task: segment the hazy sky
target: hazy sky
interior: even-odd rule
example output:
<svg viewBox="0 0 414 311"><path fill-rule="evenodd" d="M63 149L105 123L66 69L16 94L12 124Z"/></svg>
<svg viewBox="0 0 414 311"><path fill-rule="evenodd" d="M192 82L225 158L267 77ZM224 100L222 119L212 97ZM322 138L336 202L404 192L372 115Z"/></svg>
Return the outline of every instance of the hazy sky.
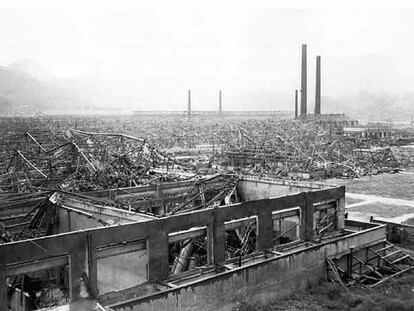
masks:
<svg viewBox="0 0 414 311"><path fill-rule="evenodd" d="M343 1L307 1L238 1L67 1L0 1L0 64L6 65L25 58L35 59L56 76L98 81L108 91L132 105L144 106L148 109L185 109L186 89L193 89L194 109L208 109L216 106L217 89L223 89L227 107L235 109L249 108L270 109L274 96L287 99L278 108L286 108L300 84L300 47L303 42L308 44L309 103L313 103L314 85L315 55L322 55L322 95L335 96L363 91L380 92L412 92L414 83L414 5L407 1ZM239 100L251 96L252 100L258 96L262 99L253 103ZM237 102L242 102L250 107L240 107Z"/></svg>

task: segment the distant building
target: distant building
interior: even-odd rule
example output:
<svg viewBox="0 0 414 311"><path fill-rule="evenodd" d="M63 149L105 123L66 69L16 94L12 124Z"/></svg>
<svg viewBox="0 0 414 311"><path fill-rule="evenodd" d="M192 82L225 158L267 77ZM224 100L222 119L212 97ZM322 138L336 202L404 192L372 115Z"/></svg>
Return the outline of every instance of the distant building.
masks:
<svg viewBox="0 0 414 311"><path fill-rule="evenodd" d="M395 135L396 130L391 127L387 126L367 126L365 127L346 127L343 129L344 135L345 136L353 138L372 139L384 139L389 138Z"/></svg>
<svg viewBox="0 0 414 311"><path fill-rule="evenodd" d="M301 116L299 117L302 121L307 122L314 122L330 128L341 129L348 127L357 127L359 123L358 120L354 119L351 117L345 114L317 114L319 115L312 114L308 114L305 116Z"/></svg>
<svg viewBox="0 0 414 311"><path fill-rule="evenodd" d="M288 119L292 118L292 112L288 111L196 111L192 110L190 115L202 117L206 116L211 117L211 116L224 117L246 117L253 118L257 117L264 118L271 118ZM132 112L134 116L188 116L188 111L165 111L137 110Z"/></svg>

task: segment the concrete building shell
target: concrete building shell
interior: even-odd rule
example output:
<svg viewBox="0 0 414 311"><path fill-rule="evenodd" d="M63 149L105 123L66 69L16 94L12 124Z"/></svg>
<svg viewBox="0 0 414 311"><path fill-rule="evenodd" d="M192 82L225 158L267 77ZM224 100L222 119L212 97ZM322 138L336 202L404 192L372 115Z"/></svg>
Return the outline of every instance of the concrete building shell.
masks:
<svg viewBox="0 0 414 311"><path fill-rule="evenodd" d="M157 219L146 219L106 227L86 229L0 245L0 311L6 311L8 303L8 290L6 286L8 277L63 265L68 266L70 303L74 306L84 301L86 275L88 295L114 310L231 310L235 300L241 297L254 301L264 301L284 296L295 290L309 286L325 278L325 256L341 256L349 251L350 246L358 248L381 243L385 240L386 226L347 221L344 217L345 187L325 187L317 184L282 181L257 177L244 177L239 184L246 201L241 203L204 209ZM201 235L206 235L208 260L205 266L195 268L178 275L170 275L168 253L170 241L184 240ZM255 217L257 225L257 250L252 254L229 260L225 259L226 229L244 224ZM275 220L296 216L299 220L298 240L282 245L275 243L273 233ZM317 234L316 216L329 209L334 211L334 224L328 234Z"/></svg>

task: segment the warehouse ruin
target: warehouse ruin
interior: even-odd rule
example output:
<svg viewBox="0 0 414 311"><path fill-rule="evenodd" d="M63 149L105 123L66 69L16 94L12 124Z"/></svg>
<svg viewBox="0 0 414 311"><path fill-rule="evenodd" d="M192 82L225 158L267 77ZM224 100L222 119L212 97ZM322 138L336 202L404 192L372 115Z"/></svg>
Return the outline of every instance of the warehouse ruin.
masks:
<svg viewBox="0 0 414 311"><path fill-rule="evenodd" d="M348 219L345 209L345 188L325 181L334 178L352 178L383 173L396 173L414 163L414 132L412 128L396 128L382 124L364 124L344 114L322 114L321 91L321 56L316 57L316 89L314 114L307 113L307 45L302 45L301 89L295 91L295 113L279 111L225 111L222 90L218 94L218 111L193 111L190 90L186 111L136 111L133 116L74 116L2 117L0 128L0 311L66 310L231 310L236 298L243 296L254 302L276 299L326 280L346 286L356 282L369 288L413 269L413 258L392 243L411 239L413 227L373 219L369 223Z"/></svg>
<svg viewBox="0 0 414 311"><path fill-rule="evenodd" d="M71 303L74 307L94 301L107 310L146 310L166 308L177 310L197 308L228 310L237 295L246 295L254 301L278 297L317 282L325 276L342 283L346 278L357 279L373 286L387 277L412 269L412 259L403 252L395 251L386 239L386 224L359 222L345 219L345 187L330 187L312 182L299 182L251 176L218 176L193 183L183 182L166 183L161 186L143 186L105 190L76 195L62 191L50 192L40 197L11 202L2 211L2 222L16 241L7 242L0 245L2 255L1 270L1 295L3 311L9 307L13 310L34 310ZM16 236L26 231L32 238L19 240ZM133 202L128 210L116 205L123 202ZM190 200L180 204L184 192ZM194 194L194 187L204 195Z"/></svg>

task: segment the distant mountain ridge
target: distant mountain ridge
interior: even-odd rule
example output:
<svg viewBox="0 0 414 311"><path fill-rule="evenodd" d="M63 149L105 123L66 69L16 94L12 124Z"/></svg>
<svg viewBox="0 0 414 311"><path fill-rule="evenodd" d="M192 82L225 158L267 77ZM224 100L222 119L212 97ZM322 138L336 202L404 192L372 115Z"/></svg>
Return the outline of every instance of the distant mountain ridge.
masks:
<svg viewBox="0 0 414 311"><path fill-rule="evenodd" d="M56 78L45 70L35 61L28 59L24 59L7 66L0 66L0 115L29 116L41 113L50 114L119 113L135 110L140 107L150 108L165 110L165 106L168 101L158 101L150 95L141 94L139 90L132 89L128 92L121 93L111 92L111 82L106 86L93 77L82 80ZM344 113L364 121L382 121L409 122L414 112L414 93L394 94L386 93L350 92L346 95L333 97L322 96L322 113ZM251 110L294 110L294 101L293 96L267 89L261 90L248 90L235 93L230 103L226 102L226 95L224 104L225 110L228 106L232 110L242 110L242 107L247 107ZM186 99L184 95L182 103L169 95L175 104L170 106L167 110L181 110L186 108ZM308 98L308 112L313 113L314 104L312 98ZM214 110L213 104L209 104L212 110ZM208 107L200 110L209 110ZM138 79L143 77L138 77L132 77Z"/></svg>
<svg viewBox="0 0 414 311"><path fill-rule="evenodd" d="M52 74L48 73L38 62L34 60L29 58L24 58L26 59L23 59L8 65L5 67L6 69L14 72L18 72L29 75L33 78L41 80L46 80L55 78Z"/></svg>
<svg viewBox="0 0 414 311"><path fill-rule="evenodd" d="M75 111L78 109L83 109L92 104L84 94L86 93L81 84L69 79L57 79L43 71L36 63L29 60L24 60L5 67L0 67L0 114L5 115L32 115L41 112L48 113L58 111Z"/></svg>

